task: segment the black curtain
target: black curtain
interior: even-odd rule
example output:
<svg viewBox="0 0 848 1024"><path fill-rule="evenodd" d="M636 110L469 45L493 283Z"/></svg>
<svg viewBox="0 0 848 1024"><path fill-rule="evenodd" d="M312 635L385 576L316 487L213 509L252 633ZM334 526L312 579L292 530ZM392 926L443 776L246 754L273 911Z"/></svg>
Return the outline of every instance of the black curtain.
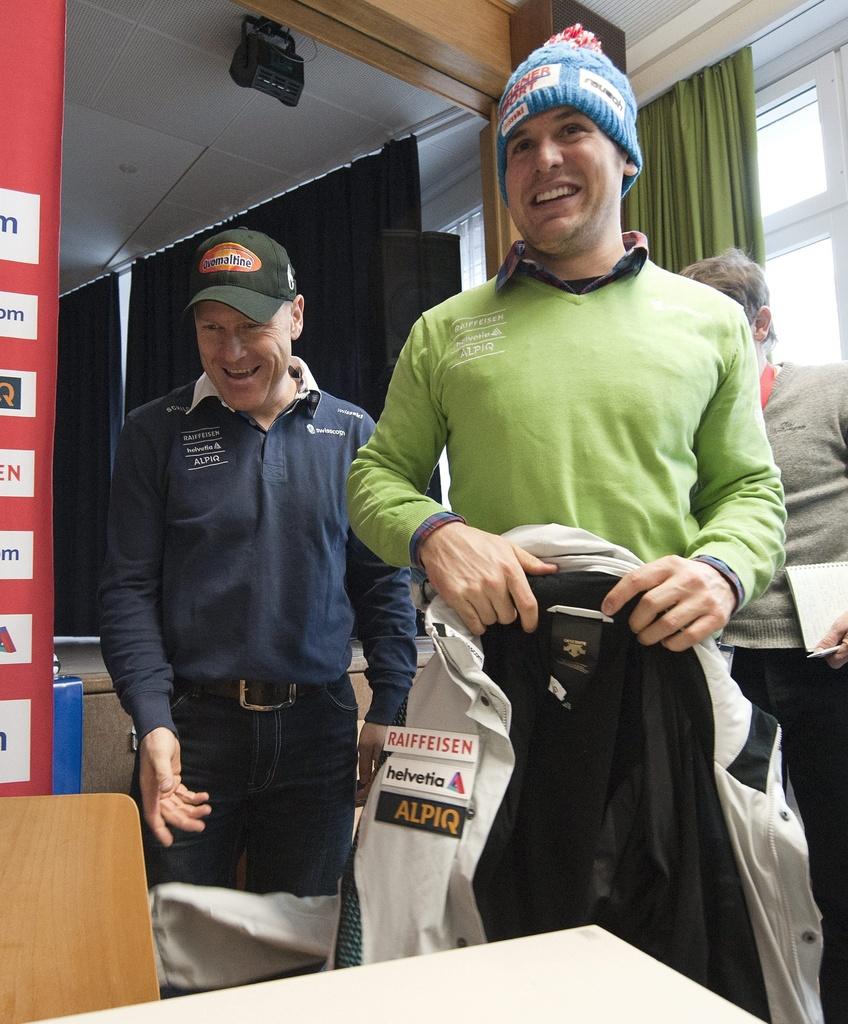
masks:
<svg viewBox="0 0 848 1024"><path fill-rule="evenodd" d="M109 275L59 299L56 415L53 469L55 608L54 635L95 635L99 633L96 590L105 549L106 523L112 460L120 426L121 348L117 275Z"/></svg>
<svg viewBox="0 0 848 1024"><path fill-rule="evenodd" d="M379 259L380 231L385 228L420 230L420 192L417 147L414 137L386 144L379 154L366 157L208 230L207 237L225 227L246 226L266 233L285 245L296 271L298 290L305 298L304 331L293 352L305 359L321 388L360 404L376 417L381 410L385 391L385 347L378 335ZM203 235L199 235L134 264L130 305L126 390L127 411L197 377L200 371L190 318L180 315L186 300L190 260Z"/></svg>
<svg viewBox="0 0 848 1024"><path fill-rule="evenodd" d="M132 266L128 324L125 390L125 407L127 412L199 376L201 369L191 318L182 316L187 297L188 267L197 239L192 239L177 244L160 253L135 261Z"/></svg>

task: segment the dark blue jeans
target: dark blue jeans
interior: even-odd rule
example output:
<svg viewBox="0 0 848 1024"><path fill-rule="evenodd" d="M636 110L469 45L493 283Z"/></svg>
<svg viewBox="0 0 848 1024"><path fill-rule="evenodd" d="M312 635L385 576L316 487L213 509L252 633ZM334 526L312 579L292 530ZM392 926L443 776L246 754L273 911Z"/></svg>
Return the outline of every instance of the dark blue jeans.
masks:
<svg viewBox="0 0 848 1024"><path fill-rule="evenodd" d="M776 717L783 728L783 756L804 825L809 848L812 890L822 914L824 947L820 978L821 993L826 1024L848 1024L848 667L834 671L820 659L807 660L805 651L797 649L749 649L736 647L731 672L748 699Z"/></svg>
<svg viewBox="0 0 848 1024"><path fill-rule="evenodd" d="M357 703L348 675L326 687L299 687L295 704L276 711L259 712L243 709L235 699L204 694L200 688L177 695L172 712L180 739L183 783L193 791L208 791L212 809L203 832L191 833L172 828L176 840L170 848L162 847L142 823L149 886L169 881L233 887L240 854L246 853L246 889L255 892L285 891L304 896L334 893L351 844L356 783ZM132 794L139 800L137 765Z"/></svg>

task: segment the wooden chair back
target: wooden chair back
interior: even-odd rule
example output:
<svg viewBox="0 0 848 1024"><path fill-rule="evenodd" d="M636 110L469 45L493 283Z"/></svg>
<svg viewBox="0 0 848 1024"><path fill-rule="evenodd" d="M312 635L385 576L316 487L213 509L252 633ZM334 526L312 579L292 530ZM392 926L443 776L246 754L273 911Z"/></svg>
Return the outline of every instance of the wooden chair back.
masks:
<svg viewBox="0 0 848 1024"><path fill-rule="evenodd" d="M125 794L93 794L0 798L0 1021L11 1024L159 999L138 812L135 803Z"/></svg>

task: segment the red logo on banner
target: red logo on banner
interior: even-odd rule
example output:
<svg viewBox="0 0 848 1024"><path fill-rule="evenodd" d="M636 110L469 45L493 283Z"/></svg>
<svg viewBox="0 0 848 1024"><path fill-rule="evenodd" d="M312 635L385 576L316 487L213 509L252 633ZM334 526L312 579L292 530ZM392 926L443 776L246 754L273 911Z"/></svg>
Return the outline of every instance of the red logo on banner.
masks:
<svg viewBox="0 0 848 1024"><path fill-rule="evenodd" d="M4 626L0 626L0 649L6 653L15 653L17 649L12 638L8 628Z"/></svg>

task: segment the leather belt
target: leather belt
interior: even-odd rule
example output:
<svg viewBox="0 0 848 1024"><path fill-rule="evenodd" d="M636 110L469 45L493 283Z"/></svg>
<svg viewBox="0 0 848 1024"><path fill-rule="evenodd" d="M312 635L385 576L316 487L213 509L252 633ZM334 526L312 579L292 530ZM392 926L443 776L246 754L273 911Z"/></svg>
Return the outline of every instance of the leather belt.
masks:
<svg viewBox="0 0 848 1024"><path fill-rule="evenodd" d="M241 707L255 711L272 711L287 708L294 704L298 696L297 685L293 683L287 684L239 679L204 682L197 685L198 692L238 700Z"/></svg>

